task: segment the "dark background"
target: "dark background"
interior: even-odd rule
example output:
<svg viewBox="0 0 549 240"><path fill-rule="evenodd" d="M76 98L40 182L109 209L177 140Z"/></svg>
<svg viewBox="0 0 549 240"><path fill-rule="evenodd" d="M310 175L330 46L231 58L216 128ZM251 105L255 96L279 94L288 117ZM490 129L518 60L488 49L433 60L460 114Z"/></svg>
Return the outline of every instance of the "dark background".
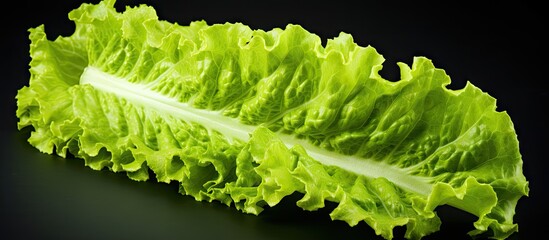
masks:
<svg viewBox="0 0 549 240"><path fill-rule="evenodd" d="M160 19L185 25L191 21L205 19L208 23L241 22L255 29L269 30L276 27L283 28L289 23L299 24L325 41L343 32L351 33L360 46L373 45L386 59L381 75L390 80L399 80L397 62L411 64L414 56L425 56L433 60L434 65L445 70L453 80L449 88L460 89L469 81L496 98L499 111L507 111L514 122L524 163L524 172L530 183L530 196L521 199L516 209L515 221L519 224L519 231L510 239L529 239L547 229L542 224L548 213L546 155L548 130L546 112L549 108L548 103L546 38L541 35L548 30L542 22L542 6L522 1L459 3L364 1L360 4L346 1L311 2L295 1L224 1L217 3L210 1L126 1L115 3L121 12L126 4L133 6L142 3L155 7ZM278 239L380 239L364 222L352 228L340 221L331 222L328 215L333 205L315 212L306 212L294 205L298 196L294 196L257 216L243 214L234 209L217 203L197 202L192 198L178 194L176 185L131 181L123 174L90 170L79 159L65 159L40 153L26 142L29 130L17 131L15 114L17 90L28 84L29 43L27 29L44 23L49 39L72 34L74 27L67 17L68 12L80 5L81 1L23 1L14 1L11 6L3 5L1 36L2 121L1 128L2 143L0 172L2 189L0 212L2 219L0 234L18 239ZM449 207L440 207L438 211L443 223L441 230L424 239L468 239L466 232L473 229L473 217ZM401 239L404 229L396 228L395 239Z"/></svg>

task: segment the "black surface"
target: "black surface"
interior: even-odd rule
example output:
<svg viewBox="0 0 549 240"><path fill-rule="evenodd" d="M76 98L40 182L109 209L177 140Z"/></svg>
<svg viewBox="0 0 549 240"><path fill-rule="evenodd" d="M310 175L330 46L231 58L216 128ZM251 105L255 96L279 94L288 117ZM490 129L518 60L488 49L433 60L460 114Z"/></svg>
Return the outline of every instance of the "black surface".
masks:
<svg viewBox="0 0 549 240"><path fill-rule="evenodd" d="M177 193L177 186L152 182L133 182L123 174L90 170L79 159L65 159L40 153L26 142L29 131L17 131L15 113L15 95L18 89L28 84L29 43L27 29L44 23L50 39L71 34L74 27L67 17L68 12L80 5L80 1L17 1L3 7L1 35L2 51L2 109L3 113L1 155L1 234L16 239L380 239L364 222L352 228L339 221L332 222L328 215L331 206L317 212L306 212L295 206L296 196L292 196L276 207L267 210L258 216L244 214L218 203L198 202L191 198ZM222 4L205 1L160 1L119 1L116 5L122 10L125 4L147 3L157 10L159 18L184 25L193 20L205 19L208 23L241 22L252 27L267 30L277 27L283 28L289 23L299 24L324 40L335 37L342 31L352 34L356 42L363 46L372 45L387 59L381 74L392 81L398 79L397 60L411 65L413 56L425 56L433 60L435 66L445 69L452 79L451 89L462 88L467 80L498 99L498 110L508 112L515 123L524 162L524 172L530 183L530 196L520 200L515 218L520 230L510 239L527 239L545 231L543 223L548 213L546 155L548 130L546 112L549 108L546 66L546 38L541 35L546 29L542 23L542 7L513 1L489 5L434 3L410 1L409 3L367 2L360 4L336 1L309 3L294 1L261 3L226 1ZM473 229L473 217L449 207L439 207L443 223L441 230L424 239L468 239L466 232ZM395 239L402 239L403 228L395 230Z"/></svg>

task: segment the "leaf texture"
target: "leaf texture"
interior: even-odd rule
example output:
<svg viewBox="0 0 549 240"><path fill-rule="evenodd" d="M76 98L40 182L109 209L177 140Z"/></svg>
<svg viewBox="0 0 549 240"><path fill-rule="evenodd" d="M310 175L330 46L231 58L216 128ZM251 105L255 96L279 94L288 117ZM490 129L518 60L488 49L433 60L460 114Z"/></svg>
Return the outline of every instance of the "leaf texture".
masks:
<svg viewBox="0 0 549 240"><path fill-rule="evenodd" d="M246 213L259 214L267 206L275 207L284 197L298 192L303 196L296 204L305 210L313 211L324 207L326 201L337 202L337 207L330 213L331 219L344 221L352 226L364 221L385 239L392 239L395 226L406 226L405 238L418 239L439 230L441 222L435 211L438 206L448 204L477 216L469 235L488 234L497 239L504 239L519 229L513 218L518 200L529 193L528 183L522 172L522 161L513 124L507 113L496 111L496 100L470 83L460 90L449 90L450 78L425 57L415 57L411 66L399 62L401 79L395 82L387 81L379 75L384 59L372 46L359 47L349 34L344 33L322 45L319 37L297 25L289 24L284 29L254 30L241 23L209 24L198 20L186 26L159 20L154 9L144 5L127 9L121 13L113 9L114 1L103 1L96 5L85 4L69 13L69 17L77 26L72 36L48 40L43 25L30 29L31 79L17 94L19 128L33 127L29 142L43 153L83 158L89 168L125 172L132 180L145 181L152 177L161 182L179 182L181 194L189 195L200 201L217 201L233 206Z"/></svg>

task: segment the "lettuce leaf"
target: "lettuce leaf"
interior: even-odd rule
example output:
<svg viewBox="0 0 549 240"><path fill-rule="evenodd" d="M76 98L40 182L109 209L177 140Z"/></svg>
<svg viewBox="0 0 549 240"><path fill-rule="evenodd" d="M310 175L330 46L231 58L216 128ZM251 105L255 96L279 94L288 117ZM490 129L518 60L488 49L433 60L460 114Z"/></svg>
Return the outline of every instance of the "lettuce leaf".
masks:
<svg viewBox="0 0 549 240"><path fill-rule="evenodd" d="M296 204L305 210L313 211L324 207L326 201L338 203L329 216L334 220L342 220L353 226L364 221L385 239L392 239L395 226L406 226L405 238L418 239L439 230L441 222L435 210L439 206L447 204L477 216L469 235L488 235L496 239L504 239L519 229L513 218L518 200L529 193L528 182L522 172L522 161L513 124L507 112L496 112L496 100L470 83L460 90L449 90L450 77L425 57L415 57L411 66L399 62L401 80L392 82L379 76L384 59L372 46L359 47L349 34L344 33L322 45L319 37L294 24L268 31L254 30L241 23L208 24L204 21L196 21L184 26L158 19L154 8L143 5L116 12L113 0L84 5L68 14L76 27L73 35L48 41L43 24L30 30L30 83L17 92L18 129L29 127L33 129L28 141L41 152L85 159L85 165L95 170L108 169L115 172L125 172L129 178L142 182L152 177L161 182L179 182L181 194L192 196L199 201L218 201L250 214L259 214L267 206L273 207L287 196L298 192L302 197Z"/></svg>

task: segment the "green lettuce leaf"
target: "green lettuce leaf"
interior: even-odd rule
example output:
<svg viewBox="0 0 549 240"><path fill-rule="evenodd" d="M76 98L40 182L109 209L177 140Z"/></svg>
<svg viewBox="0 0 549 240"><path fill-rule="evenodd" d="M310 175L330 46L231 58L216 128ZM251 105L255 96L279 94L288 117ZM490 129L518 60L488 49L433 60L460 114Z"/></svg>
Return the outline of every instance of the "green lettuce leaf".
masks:
<svg viewBox="0 0 549 240"><path fill-rule="evenodd" d="M179 182L181 193L202 201L218 201L250 214L258 214L267 206L273 207L287 196L298 192L303 197L295 203L305 210L312 211L325 207L325 201L338 203L329 216L334 220L342 220L353 226L364 220L382 238L392 239L395 226L406 226L405 238L417 240L438 230L442 222L435 211L438 206L447 204L477 216L469 235L487 234L496 239L504 239L519 229L513 218L518 200L529 193L528 184L522 172L522 161L513 124L507 113L496 111L496 100L470 83L460 90L449 90L450 78L427 58L415 57L411 66L399 62L401 80L390 82L379 75L384 59L372 46L357 46L351 35L344 33L322 45L320 38L297 25L289 24L284 29L254 30L241 23L209 24L198 20L186 26L159 20L154 9L148 6L127 7L124 12L116 12L113 0L84 5L68 14L76 27L73 35L48 41L43 25L30 29L30 84L17 91L18 128L33 128L28 141L41 152L85 159L85 165L95 170L106 169L116 172L124 172L135 181L145 181L152 177L161 182Z"/></svg>

